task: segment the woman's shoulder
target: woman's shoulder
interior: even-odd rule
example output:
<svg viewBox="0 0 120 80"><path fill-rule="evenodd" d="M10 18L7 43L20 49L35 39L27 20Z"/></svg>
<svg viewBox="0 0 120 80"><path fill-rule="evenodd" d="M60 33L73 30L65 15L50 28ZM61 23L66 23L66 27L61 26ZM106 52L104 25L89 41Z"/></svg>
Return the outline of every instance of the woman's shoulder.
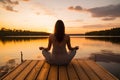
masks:
<svg viewBox="0 0 120 80"><path fill-rule="evenodd" d="M54 37L54 34L50 34L49 37L51 39L55 38Z"/></svg>
<svg viewBox="0 0 120 80"><path fill-rule="evenodd" d="M54 34L50 34L49 37L54 36Z"/></svg>
<svg viewBox="0 0 120 80"><path fill-rule="evenodd" d="M65 34L65 37L70 37L69 34Z"/></svg>

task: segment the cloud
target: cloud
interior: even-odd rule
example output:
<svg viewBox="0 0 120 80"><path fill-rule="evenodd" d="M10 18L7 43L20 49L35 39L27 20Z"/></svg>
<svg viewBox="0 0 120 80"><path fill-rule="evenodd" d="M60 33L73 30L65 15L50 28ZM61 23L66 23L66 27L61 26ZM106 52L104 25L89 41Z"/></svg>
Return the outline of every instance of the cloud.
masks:
<svg viewBox="0 0 120 80"><path fill-rule="evenodd" d="M17 1L7 0L0 0L0 2L4 5L18 5L20 3L16 0Z"/></svg>
<svg viewBox="0 0 120 80"><path fill-rule="evenodd" d="M83 22L83 20L75 19L77 20L68 20L65 22Z"/></svg>
<svg viewBox="0 0 120 80"><path fill-rule="evenodd" d="M101 20L107 21L114 20L117 18L113 17L106 17Z"/></svg>
<svg viewBox="0 0 120 80"><path fill-rule="evenodd" d="M41 11L35 11L35 14L38 15L43 15L41 14L48 15L55 15L55 13L47 9L43 9L45 10L41 9Z"/></svg>
<svg viewBox="0 0 120 80"><path fill-rule="evenodd" d="M111 28L115 27L119 27L120 25L120 23L109 23L105 24L99 24L87 25L81 26L85 29L94 30L92 29L101 30Z"/></svg>
<svg viewBox="0 0 120 80"><path fill-rule="evenodd" d="M94 17L103 18L101 19L105 21L110 20L114 20L118 17L120 17L120 4L115 4L117 5L111 5L99 7L91 8L87 9L80 7L82 6L77 6L73 7L73 6L68 7L69 10L81 11L79 12L83 11L82 12L88 11L87 12L91 13L92 17Z"/></svg>
<svg viewBox="0 0 120 80"><path fill-rule="evenodd" d="M54 11L47 7L43 5L41 5L38 3L34 3L32 7L32 9L34 12L34 14L39 15L55 15Z"/></svg>
<svg viewBox="0 0 120 80"><path fill-rule="evenodd" d="M84 9L80 6L74 6L76 7L71 6L67 8L70 10L82 11Z"/></svg>
<svg viewBox="0 0 120 80"><path fill-rule="evenodd" d="M81 30L82 29L86 31L83 32L97 31L102 30L109 29L117 27L119 27L120 26L119 22L118 24L112 23L108 23L106 24L99 24L87 25L82 26Z"/></svg>
<svg viewBox="0 0 120 80"><path fill-rule="evenodd" d="M89 12L92 13L93 18L94 17L120 17L120 4L116 4L118 5L111 5L100 7L99 7L88 9Z"/></svg>
<svg viewBox="0 0 120 80"><path fill-rule="evenodd" d="M31 1L29 0L0 0L0 5L1 5L3 9L8 10L6 11L18 12L17 10L14 10L14 7L17 5L19 5L19 2L22 1Z"/></svg>
<svg viewBox="0 0 120 80"><path fill-rule="evenodd" d="M3 8L8 11L17 12L17 10L14 10L14 6L19 4L20 3L16 0L15 1L9 0L0 0L0 2L2 6L2 8Z"/></svg>
<svg viewBox="0 0 120 80"><path fill-rule="evenodd" d="M5 9L9 11L17 12L17 10L14 10L13 7L9 6L5 6Z"/></svg>

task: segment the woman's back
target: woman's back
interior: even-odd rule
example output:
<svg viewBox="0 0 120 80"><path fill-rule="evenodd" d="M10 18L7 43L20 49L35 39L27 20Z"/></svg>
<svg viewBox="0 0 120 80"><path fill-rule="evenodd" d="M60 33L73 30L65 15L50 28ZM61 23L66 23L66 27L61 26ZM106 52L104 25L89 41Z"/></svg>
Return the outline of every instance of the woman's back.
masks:
<svg viewBox="0 0 120 80"><path fill-rule="evenodd" d="M55 35L53 34L51 34L49 38L50 38L50 41L53 45L52 54L57 55L66 55L67 53L66 46L68 39L69 41L69 36L67 35L66 34L61 42L59 42L57 41Z"/></svg>

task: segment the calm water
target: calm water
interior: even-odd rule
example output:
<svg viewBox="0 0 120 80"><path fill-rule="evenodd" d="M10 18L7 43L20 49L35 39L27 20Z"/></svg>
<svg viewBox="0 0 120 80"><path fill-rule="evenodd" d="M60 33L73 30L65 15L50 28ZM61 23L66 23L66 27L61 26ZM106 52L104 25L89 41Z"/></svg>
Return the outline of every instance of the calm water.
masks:
<svg viewBox="0 0 120 80"><path fill-rule="evenodd" d="M72 46L79 46L79 50L77 52L76 56L73 58L87 58L95 60L96 62L105 68L114 75L120 78L120 37L90 37L78 36L74 37L76 36L72 37L71 36L71 40ZM42 56L41 51L37 48L40 46L47 46L48 41L48 37L44 37L46 36L42 37L31 37L33 38L27 37L14 37L0 38L0 69L1 69L7 70L7 68L11 68L17 66L20 62L20 53L22 50L23 56L24 54L24 59L35 59L40 60L45 58ZM5 65L9 65L10 66L5 66Z"/></svg>

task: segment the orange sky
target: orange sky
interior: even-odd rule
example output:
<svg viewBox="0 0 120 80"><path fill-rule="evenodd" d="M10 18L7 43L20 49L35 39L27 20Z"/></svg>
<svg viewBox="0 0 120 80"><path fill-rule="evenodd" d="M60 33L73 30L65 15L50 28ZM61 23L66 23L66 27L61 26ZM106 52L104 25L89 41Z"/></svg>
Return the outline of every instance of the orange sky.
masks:
<svg viewBox="0 0 120 80"><path fill-rule="evenodd" d="M84 33L88 31L100 30L113 28L114 27L120 27L120 22L119 24L120 18L120 1L118 0L51 0L53 1L47 0L0 0L0 28L5 27L5 28L16 29L29 30L34 31L38 31L53 32L54 27L55 23L58 19L62 19L64 21L66 29L66 33Z"/></svg>

